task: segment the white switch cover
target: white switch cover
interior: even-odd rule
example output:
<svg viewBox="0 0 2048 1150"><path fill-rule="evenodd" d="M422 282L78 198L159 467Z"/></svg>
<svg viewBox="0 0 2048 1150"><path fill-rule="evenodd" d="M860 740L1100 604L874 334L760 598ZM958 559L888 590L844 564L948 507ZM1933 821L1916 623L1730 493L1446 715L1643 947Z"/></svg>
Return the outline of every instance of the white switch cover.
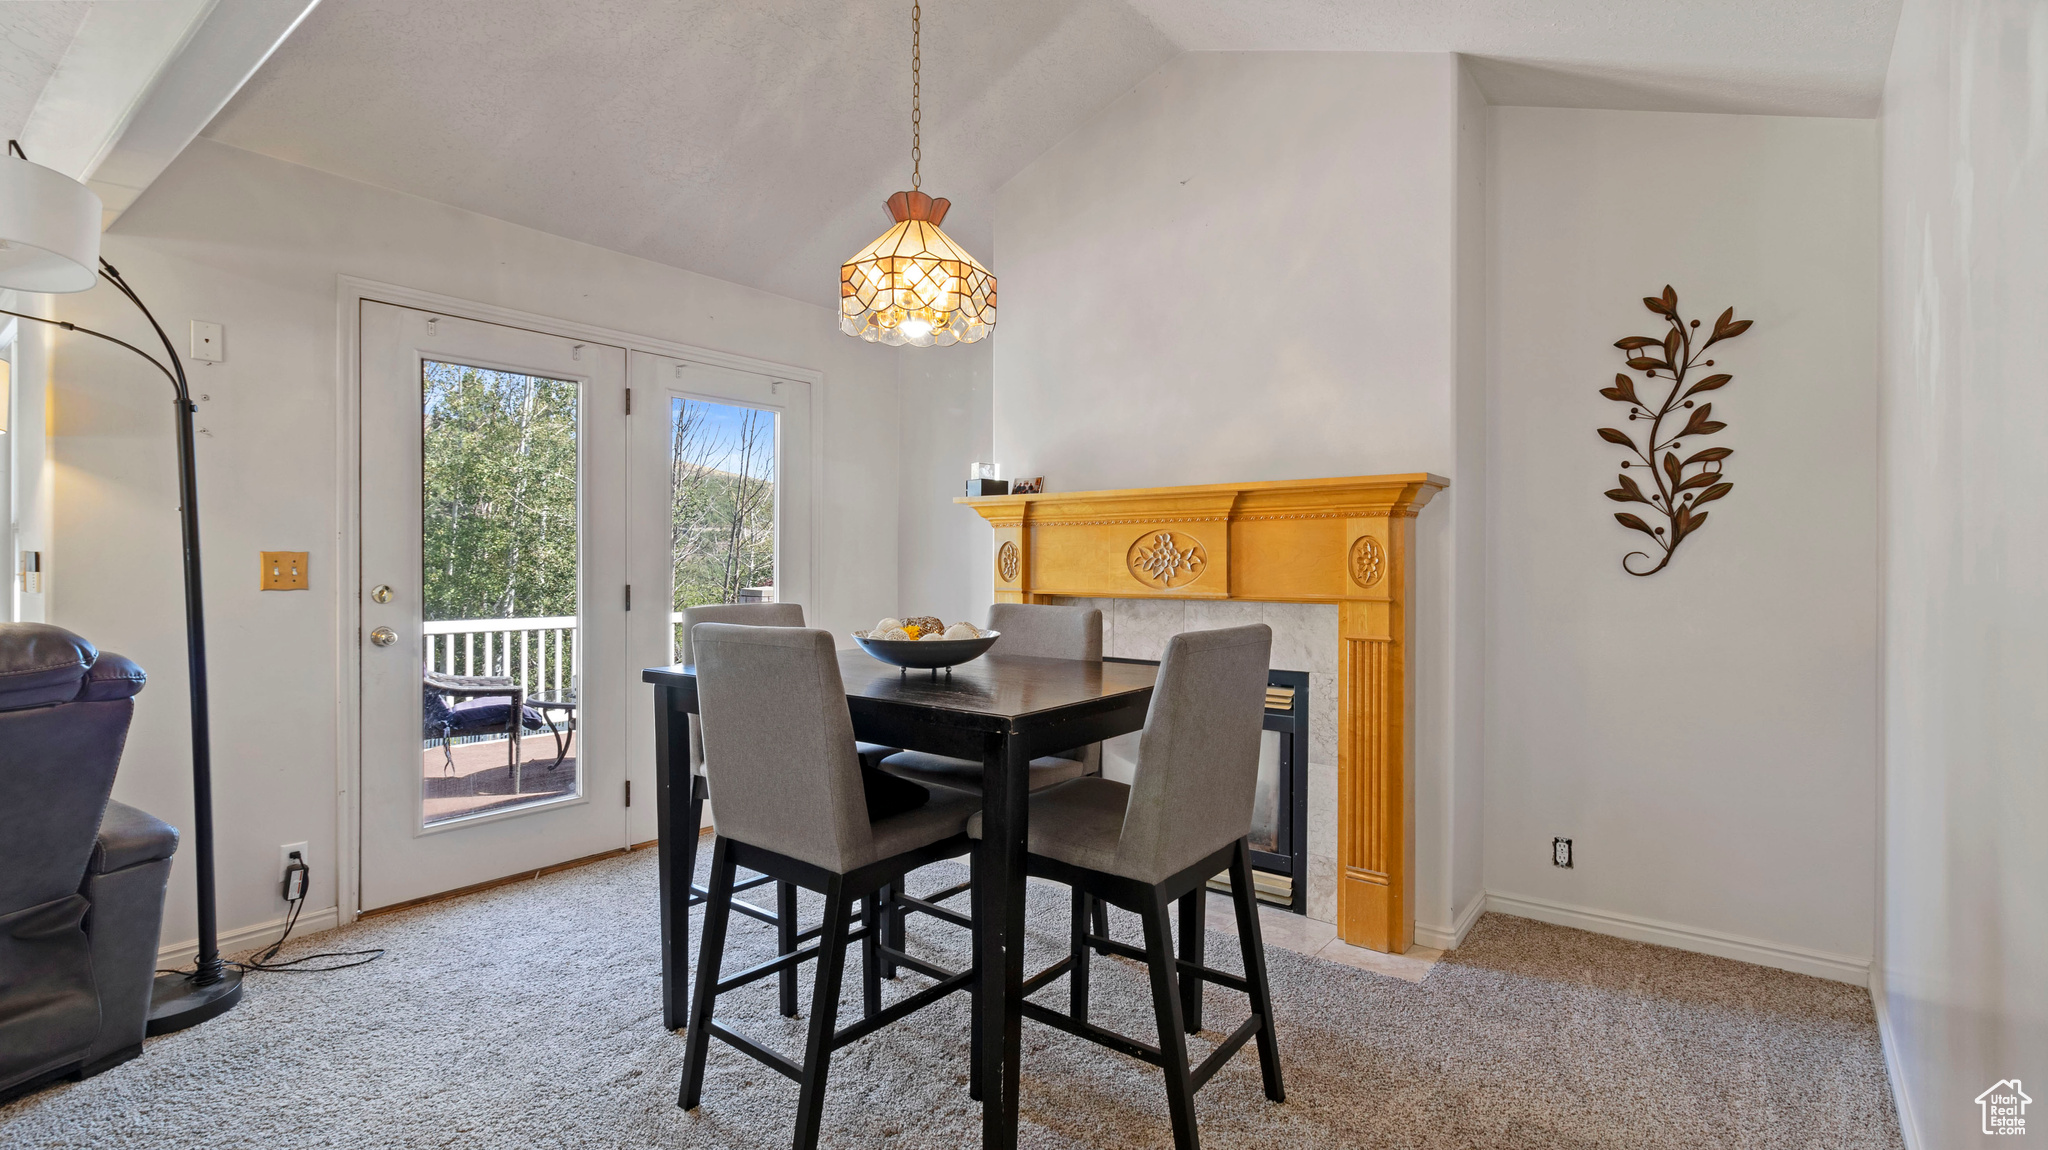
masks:
<svg viewBox="0 0 2048 1150"><path fill-rule="evenodd" d="M224 358L224 337L222 324L193 320L191 324L191 357L196 360L208 362L222 362Z"/></svg>

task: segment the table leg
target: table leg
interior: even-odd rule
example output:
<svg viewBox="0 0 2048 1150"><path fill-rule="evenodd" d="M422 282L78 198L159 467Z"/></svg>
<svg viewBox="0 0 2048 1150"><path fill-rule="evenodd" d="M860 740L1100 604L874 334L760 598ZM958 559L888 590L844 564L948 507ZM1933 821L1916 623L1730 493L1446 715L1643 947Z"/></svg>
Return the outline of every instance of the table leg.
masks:
<svg viewBox="0 0 2048 1150"><path fill-rule="evenodd" d="M688 737L687 717L670 687L657 690L655 721L656 749L656 802L658 844L661 983L664 1027L672 1031L684 1027L687 1017L688 941L688 913L698 828L688 820L693 780L687 759Z"/></svg>
<svg viewBox="0 0 2048 1150"><path fill-rule="evenodd" d="M978 877L986 910L984 935L977 942L981 971L978 1008L982 1011L983 1072L988 1086L983 1093L983 1150L1012 1150L1017 1145L1025 917L1025 851L1028 822L1028 762L1016 740L998 735L990 740L984 758L984 805L985 873Z"/></svg>

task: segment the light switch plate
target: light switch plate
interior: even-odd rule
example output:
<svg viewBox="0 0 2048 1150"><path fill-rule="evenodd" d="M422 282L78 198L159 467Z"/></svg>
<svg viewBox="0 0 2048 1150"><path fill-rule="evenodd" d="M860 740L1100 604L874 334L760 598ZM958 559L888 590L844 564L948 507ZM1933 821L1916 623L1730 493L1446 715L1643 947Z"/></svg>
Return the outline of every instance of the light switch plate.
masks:
<svg viewBox="0 0 2048 1150"><path fill-rule="evenodd" d="M224 358L224 332L221 324L194 320L191 324L191 359L208 362L222 362Z"/></svg>
<svg viewBox="0 0 2048 1150"><path fill-rule="evenodd" d="M261 590L307 590L307 552L273 551L261 552L263 568Z"/></svg>

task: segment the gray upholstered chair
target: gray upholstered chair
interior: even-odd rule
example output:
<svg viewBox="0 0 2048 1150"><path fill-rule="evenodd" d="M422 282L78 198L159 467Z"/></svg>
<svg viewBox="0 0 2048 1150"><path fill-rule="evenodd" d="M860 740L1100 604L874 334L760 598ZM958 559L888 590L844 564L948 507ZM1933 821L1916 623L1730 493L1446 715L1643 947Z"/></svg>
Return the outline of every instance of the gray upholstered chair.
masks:
<svg viewBox="0 0 2048 1150"><path fill-rule="evenodd" d="M1030 795L1027 872L1074 888L1070 954L1061 962L1070 977L1070 1003L1066 1014L1025 1000L1025 1016L1159 1065L1164 1071L1177 1150L1197 1150L1193 1095L1247 1041L1255 1038L1267 1097L1278 1103L1284 1096L1247 841L1253 810L1271 639L1269 627L1257 625L1176 635L1168 644L1141 737L1133 782L1128 785L1097 776L1076 778ZM1159 1040L1156 1051L1088 1022L1089 953L1106 947L1109 952L1145 962L1149 966ZM1206 981L1240 990L1250 998L1251 1016L1197 1069L1189 1066L1185 1035ZM1211 876L1229 870L1245 974L1241 977L1207 968L1199 944L1203 893ZM1141 949L1090 933L1085 898L1091 896L1139 914L1146 943ZM1168 908L1181 902L1182 948L1175 955ZM970 836L981 832L978 814L969 824Z"/></svg>
<svg viewBox="0 0 2048 1150"><path fill-rule="evenodd" d="M988 628L1002 634L989 653L1007 656L1101 661L1103 654L1101 610L1072 606L996 603L989 609ZM981 795L983 765L975 761L916 751L904 751L881 759L881 770L926 787L945 787ZM1080 776L1101 774L1101 747L1099 743L1031 760L1029 788L1034 792ZM888 946L897 951L905 949L905 915L911 911L953 918L937 905L971 889L969 882L934 891L923 899L907 898L904 891L890 891L891 910L886 930ZM1107 912L1097 904L1090 911L1096 934L1108 934ZM895 969L884 962L883 977L895 978Z"/></svg>
<svg viewBox="0 0 2048 1150"><path fill-rule="evenodd" d="M701 624L691 629L708 777L717 803L713 863L678 1105L691 1110L699 1104L710 1038L714 1036L801 1084L794 1144L800 1150L817 1145L830 1052L957 990L972 990L973 971L945 972L899 952L892 960L937 978L935 984L882 1010L880 1003L879 891L913 867L970 852L964 829L979 800L957 791L929 792L861 767L832 636L817 629ZM739 866L824 894L825 907L815 946L758 964L726 980L719 975ZM808 1039L801 1064L773 1052L715 1022L715 1002L722 993L807 961L817 962ZM864 1018L844 1031L835 1028L846 948L856 938L863 944ZM851 929L856 903L860 928Z"/></svg>
<svg viewBox="0 0 2048 1150"><path fill-rule="evenodd" d="M699 623L800 628L805 624L802 605L793 603L705 604L684 609L678 648L679 660L686 665L695 663L691 631ZM686 824L688 828L680 855L683 875L694 876L703 809L709 794L699 716L689 716L689 752L692 771L692 787ZM796 947L796 888L788 883L778 883L776 912L769 912L744 901L735 904L736 910L777 928L781 953L788 953ZM794 968L783 973L780 982L780 1005L785 1017L797 1016L797 988ZM898 750L867 742L855 744L863 763L872 768ZM704 903L709 890L690 879L688 907ZM735 891L751 890L773 881L764 875L741 880ZM687 939L682 940L681 952L687 954ZM677 1006L686 1011L686 1003Z"/></svg>
<svg viewBox="0 0 2048 1150"><path fill-rule="evenodd" d="M165 893L178 833L154 817L109 799L137 695L146 680L140 667L61 628L44 624L0 623L0 1101L58 1077L86 1077L141 1054L150 1005Z"/></svg>

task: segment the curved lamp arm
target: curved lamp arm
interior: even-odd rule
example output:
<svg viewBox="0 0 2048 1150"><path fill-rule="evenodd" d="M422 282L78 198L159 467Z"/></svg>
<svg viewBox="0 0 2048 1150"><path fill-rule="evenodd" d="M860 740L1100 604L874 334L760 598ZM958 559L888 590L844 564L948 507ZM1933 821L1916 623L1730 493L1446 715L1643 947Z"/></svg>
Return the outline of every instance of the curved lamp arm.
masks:
<svg viewBox="0 0 2048 1150"><path fill-rule="evenodd" d="M100 275L113 285L140 310L164 345L170 361L169 367L141 348L111 335L68 322L2 309L1 314L87 334L130 350L158 368L172 384L179 400L189 402L189 390L182 366L167 335L151 313L112 265L101 259Z"/></svg>

